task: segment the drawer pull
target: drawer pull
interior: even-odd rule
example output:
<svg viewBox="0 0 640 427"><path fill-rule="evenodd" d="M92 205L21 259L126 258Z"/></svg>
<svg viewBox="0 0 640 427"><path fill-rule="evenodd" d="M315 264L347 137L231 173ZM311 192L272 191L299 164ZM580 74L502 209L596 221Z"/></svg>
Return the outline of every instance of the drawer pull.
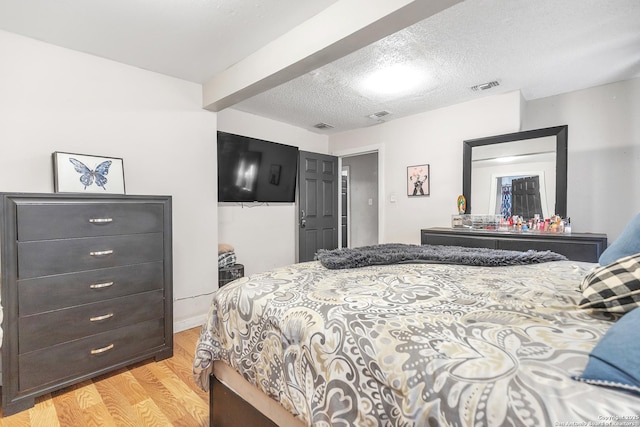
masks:
<svg viewBox="0 0 640 427"><path fill-rule="evenodd" d="M100 256L113 254L114 251L112 250L105 250L101 251L91 251L89 254L92 256Z"/></svg>
<svg viewBox="0 0 640 427"><path fill-rule="evenodd" d="M103 283L91 284L89 287L92 289L97 289L109 287L113 285L115 283L113 282L105 282Z"/></svg>
<svg viewBox="0 0 640 427"><path fill-rule="evenodd" d="M90 352L91 355L95 355L103 353L114 348L114 344L110 344L110 345L97 349L92 349Z"/></svg>
<svg viewBox="0 0 640 427"><path fill-rule="evenodd" d="M110 223L114 220L111 218L92 218L88 220L90 223L101 224L106 223Z"/></svg>
<svg viewBox="0 0 640 427"><path fill-rule="evenodd" d="M92 317L90 319L91 322L94 322L104 320L114 316L114 313L108 313L108 314Z"/></svg>

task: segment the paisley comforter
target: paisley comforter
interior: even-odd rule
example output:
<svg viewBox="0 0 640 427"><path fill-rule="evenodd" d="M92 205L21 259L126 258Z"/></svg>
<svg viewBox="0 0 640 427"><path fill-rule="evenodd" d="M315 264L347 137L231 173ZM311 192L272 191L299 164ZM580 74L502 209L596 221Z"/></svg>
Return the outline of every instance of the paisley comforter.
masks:
<svg viewBox="0 0 640 427"><path fill-rule="evenodd" d="M577 286L594 265L569 260L539 264L503 267L479 267L441 264L401 264L328 271L317 262L302 263L237 280L217 291L197 345L193 371L197 383L208 391L208 377L213 359L224 361L309 426L538 426L598 422L605 417L637 414L640 399L626 393L571 380L586 366L589 353L615 319L575 308L581 296Z"/></svg>

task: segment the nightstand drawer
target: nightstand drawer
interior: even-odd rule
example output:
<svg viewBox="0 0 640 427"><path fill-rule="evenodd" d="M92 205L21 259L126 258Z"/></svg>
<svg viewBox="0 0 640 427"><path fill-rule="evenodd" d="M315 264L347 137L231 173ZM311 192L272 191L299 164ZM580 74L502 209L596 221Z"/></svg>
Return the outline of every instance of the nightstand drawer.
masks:
<svg viewBox="0 0 640 427"><path fill-rule="evenodd" d="M161 232L163 228L163 205L158 203L122 203L115 203L20 204L17 208L17 232L19 241L26 241L111 235Z"/></svg>
<svg viewBox="0 0 640 427"><path fill-rule="evenodd" d="M18 278L23 279L78 271L82 271L163 260L163 233L150 233L148 234L112 236L58 240L23 242L18 242Z"/></svg>
<svg viewBox="0 0 640 427"><path fill-rule="evenodd" d="M20 317L104 300L163 288L164 282L164 271L162 261L138 264L42 277L27 279L18 281L18 296Z"/></svg>
<svg viewBox="0 0 640 427"><path fill-rule="evenodd" d="M58 383L88 375L95 376L108 368L112 369L115 365L126 362L146 354L152 354L155 348L161 346L165 343L163 319L155 319L51 347L19 355L18 362L20 389L25 392L32 388L41 388L51 383Z"/></svg>
<svg viewBox="0 0 640 427"><path fill-rule="evenodd" d="M135 295L122 297L108 300L30 316L20 317L19 322L21 333L19 337L19 353L24 353L100 333L163 316L163 291L159 290Z"/></svg>

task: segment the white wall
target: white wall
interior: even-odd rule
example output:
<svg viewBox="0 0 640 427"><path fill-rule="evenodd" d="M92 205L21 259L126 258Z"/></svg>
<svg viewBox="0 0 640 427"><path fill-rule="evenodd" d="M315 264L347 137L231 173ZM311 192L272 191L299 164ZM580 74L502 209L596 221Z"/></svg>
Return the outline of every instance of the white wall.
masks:
<svg viewBox="0 0 640 427"><path fill-rule="evenodd" d="M218 207L218 242L232 245L236 251L237 262L244 265L246 275L267 270L296 262L296 236L297 228L296 207L294 203L246 204L221 203ZM328 150L328 137L280 122L232 109L226 109L218 114L218 130L222 131L299 147L301 150L326 154Z"/></svg>
<svg viewBox="0 0 640 427"><path fill-rule="evenodd" d="M462 140L519 131L521 99L519 92L513 92L508 94L488 97L396 120L375 126L333 135L329 138L330 153L355 150L359 147L381 146L384 168L382 172L385 182L384 194L379 194L382 201L383 235L381 241L420 244L420 229L437 226L450 226L452 214L457 213L456 200L462 189ZM407 197L407 166L430 164L431 180L429 197Z"/></svg>
<svg viewBox="0 0 640 427"><path fill-rule="evenodd" d="M52 152L57 151L123 157L127 194L173 195L174 326L179 330L199 324L204 319L211 297L205 294L217 289L217 262L215 250L217 239L216 114L202 110L201 86L85 54L57 47L0 30L0 145L0 192L53 192Z"/></svg>
<svg viewBox="0 0 640 427"><path fill-rule="evenodd" d="M523 116L523 130L568 124L568 189L567 212L572 221L572 231L606 233L610 243L617 237L626 223L640 211L640 89L640 79L634 79L527 102Z"/></svg>

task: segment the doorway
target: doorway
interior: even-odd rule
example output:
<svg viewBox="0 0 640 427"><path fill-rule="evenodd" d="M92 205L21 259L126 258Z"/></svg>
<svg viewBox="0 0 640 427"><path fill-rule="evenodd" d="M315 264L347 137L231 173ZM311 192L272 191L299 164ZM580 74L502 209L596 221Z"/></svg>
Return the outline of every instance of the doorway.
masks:
<svg viewBox="0 0 640 427"><path fill-rule="evenodd" d="M351 155L341 157L342 182L346 181L346 188L342 189L343 196L341 206L341 221L347 222L341 224L344 235L342 242L343 247L357 247L379 244L379 173L378 168L379 152L373 152Z"/></svg>

